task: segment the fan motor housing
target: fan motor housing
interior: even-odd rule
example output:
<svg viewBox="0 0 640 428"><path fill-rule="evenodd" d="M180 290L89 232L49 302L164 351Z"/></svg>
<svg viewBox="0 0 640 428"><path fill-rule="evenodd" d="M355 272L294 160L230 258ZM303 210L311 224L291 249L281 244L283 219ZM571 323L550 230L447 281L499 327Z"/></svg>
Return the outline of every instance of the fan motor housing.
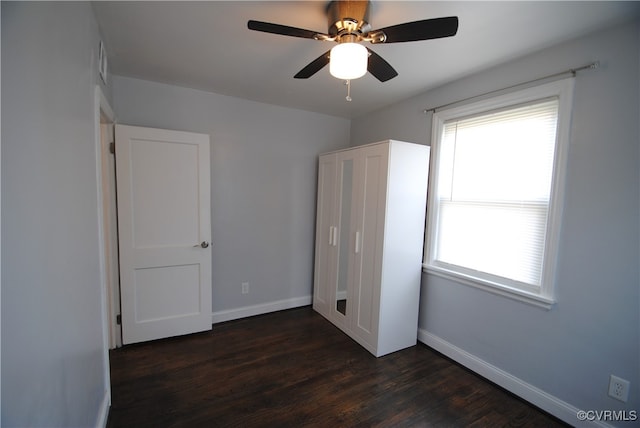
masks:
<svg viewBox="0 0 640 428"><path fill-rule="evenodd" d="M344 1L336 0L330 2L327 7L328 27L328 34L335 37L339 37L346 34L360 34L368 32L371 27L369 21L370 1Z"/></svg>

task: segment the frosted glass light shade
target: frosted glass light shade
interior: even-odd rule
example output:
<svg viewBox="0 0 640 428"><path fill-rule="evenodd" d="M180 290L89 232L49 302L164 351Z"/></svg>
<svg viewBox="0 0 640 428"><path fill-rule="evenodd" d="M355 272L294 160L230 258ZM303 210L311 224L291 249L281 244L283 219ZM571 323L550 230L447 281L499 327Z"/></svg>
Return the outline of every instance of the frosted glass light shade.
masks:
<svg viewBox="0 0 640 428"><path fill-rule="evenodd" d="M368 53L366 47L357 43L341 43L332 48L330 54L330 74L339 79L348 80L356 79L361 77L367 72L368 58Z"/></svg>

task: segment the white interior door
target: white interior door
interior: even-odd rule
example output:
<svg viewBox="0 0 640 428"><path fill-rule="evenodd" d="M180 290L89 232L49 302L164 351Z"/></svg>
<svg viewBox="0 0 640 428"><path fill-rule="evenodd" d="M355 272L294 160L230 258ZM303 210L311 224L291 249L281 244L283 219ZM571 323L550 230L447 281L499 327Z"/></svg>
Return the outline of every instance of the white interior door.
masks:
<svg viewBox="0 0 640 428"><path fill-rule="evenodd" d="M202 331L210 330L212 325L210 226L210 167L208 135L120 125L116 125L116 167L117 183L123 343L127 344Z"/></svg>

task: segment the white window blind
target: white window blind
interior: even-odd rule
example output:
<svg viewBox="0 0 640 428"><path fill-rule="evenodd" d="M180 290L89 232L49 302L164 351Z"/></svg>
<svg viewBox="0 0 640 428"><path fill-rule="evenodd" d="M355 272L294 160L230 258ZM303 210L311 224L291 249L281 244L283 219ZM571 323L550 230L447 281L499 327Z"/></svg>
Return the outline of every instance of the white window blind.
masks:
<svg viewBox="0 0 640 428"><path fill-rule="evenodd" d="M439 149L435 208L437 212L432 260L437 264L451 266L464 273L479 274L489 278L498 277L537 289L541 283L554 166L559 102L557 97L444 122Z"/></svg>

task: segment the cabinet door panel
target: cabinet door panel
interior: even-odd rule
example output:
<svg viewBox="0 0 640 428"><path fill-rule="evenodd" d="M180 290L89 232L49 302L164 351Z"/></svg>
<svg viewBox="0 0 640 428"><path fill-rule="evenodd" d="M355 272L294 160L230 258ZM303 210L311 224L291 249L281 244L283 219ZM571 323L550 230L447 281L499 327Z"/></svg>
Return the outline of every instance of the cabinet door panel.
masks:
<svg viewBox="0 0 640 428"><path fill-rule="evenodd" d="M336 262L334 236L336 224L335 208L337 163L335 154L320 156L318 175L318 186L316 232L316 243L313 306L315 310L328 317L330 311L332 291L334 287L336 275Z"/></svg>
<svg viewBox="0 0 640 428"><path fill-rule="evenodd" d="M353 232L353 214L355 206L354 195L356 184L355 180L356 162L353 151L338 153L337 172L337 196L336 200L337 226L337 250L336 266L337 280L334 287L332 298L332 305L330 309L331 316L337 325L343 328L349 329L349 320L351 316L352 306L350 286L353 264L353 260L351 236Z"/></svg>
<svg viewBox="0 0 640 428"><path fill-rule="evenodd" d="M356 274L353 279L353 311L352 328L355 333L372 346L376 347L377 339L380 297L380 287L381 275L386 194L388 154L388 145L377 145L363 150L359 165L358 178L358 187L359 191L357 209L358 216L356 229L359 240L355 263L355 270Z"/></svg>

